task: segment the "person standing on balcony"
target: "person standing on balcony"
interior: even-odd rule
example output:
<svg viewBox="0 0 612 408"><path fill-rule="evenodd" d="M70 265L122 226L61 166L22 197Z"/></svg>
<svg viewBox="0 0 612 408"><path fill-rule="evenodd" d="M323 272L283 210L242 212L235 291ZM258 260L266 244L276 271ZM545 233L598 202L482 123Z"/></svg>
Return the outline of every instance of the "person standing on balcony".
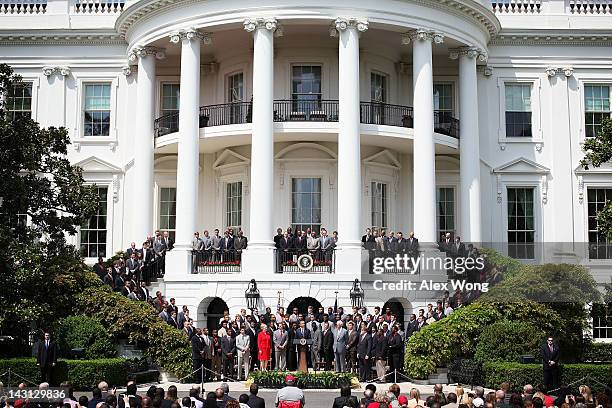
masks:
<svg viewBox="0 0 612 408"><path fill-rule="evenodd" d="M296 255L300 255L306 252L307 248L307 243L302 231L301 230L297 230L293 242L293 248L295 249Z"/></svg>
<svg viewBox="0 0 612 408"><path fill-rule="evenodd" d="M307 240L307 248L310 254L313 258L317 256L316 255L320 247L320 240L316 237L316 232L312 231L308 237Z"/></svg>
<svg viewBox="0 0 612 408"><path fill-rule="evenodd" d="M280 247L280 241L283 237L283 232L281 228L277 228L276 232L277 232L273 239L274 240L275 248L279 249Z"/></svg>
<svg viewBox="0 0 612 408"><path fill-rule="evenodd" d="M221 258L221 243L222 239L220 235L219 234L219 230L215 228L214 233L212 239L211 237L212 243L211 247L213 251L213 261L219 261Z"/></svg>
<svg viewBox="0 0 612 408"><path fill-rule="evenodd" d="M204 260L206 261L210 260L210 254L212 247L212 239L209 234L209 230L204 230L203 235L201 238L202 244L202 249L204 252Z"/></svg>
<svg viewBox="0 0 612 408"><path fill-rule="evenodd" d="M234 248L236 251L236 259L239 260L241 259L242 251L247 248L248 242L247 238L243 235L243 232L240 228L237 233L237 237L234 240Z"/></svg>
<svg viewBox="0 0 612 408"><path fill-rule="evenodd" d="M281 265L291 260L292 258L291 254L292 246L292 241L288 233L284 233L282 238L279 241L279 253Z"/></svg>
<svg viewBox="0 0 612 408"><path fill-rule="evenodd" d="M221 250L223 254L222 257L222 261L229 261L233 260L234 250L234 240L230 234L229 230L225 230L221 243Z"/></svg>
<svg viewBox="0 0 612 408"><path fill-rule="evenodd" d="M318 257L320 260L327 259L328 255L328 252L330 252L332 243L331 238L327 235L327 231L325 228L321 228L320 247L320 251L321 255Z"/></svg>
<svg viewBox="0 0 612 408"><path fill-rule="evenodd" d="M203 243L198 231L194 232L194 237L192 241L192 273L198 273L198 265L202 260L202 254L201 252L203 248Z"/></svg>

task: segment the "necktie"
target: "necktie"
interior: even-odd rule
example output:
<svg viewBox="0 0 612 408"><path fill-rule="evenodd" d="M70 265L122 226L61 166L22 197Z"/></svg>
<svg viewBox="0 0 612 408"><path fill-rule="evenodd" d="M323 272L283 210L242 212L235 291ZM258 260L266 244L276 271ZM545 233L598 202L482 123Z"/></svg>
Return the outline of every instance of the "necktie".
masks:
<svg viewBox="0 0 612 408"><path fill-rule="evenodd" d="M47 341L46 341L45 347L47 350L49 346L49 342Z"/></svg>

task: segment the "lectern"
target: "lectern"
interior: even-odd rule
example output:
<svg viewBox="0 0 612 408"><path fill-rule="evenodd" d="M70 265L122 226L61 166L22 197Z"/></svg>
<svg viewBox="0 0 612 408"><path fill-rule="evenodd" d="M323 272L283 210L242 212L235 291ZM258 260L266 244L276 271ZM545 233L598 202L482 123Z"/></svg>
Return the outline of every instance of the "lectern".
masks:
<svg viewBox="0 0 612 408"><path fill-rule="evenodd" d="M309 348L313 343L312 339L299 338L301 339L294 339L292 344L296 347L298 354L298 372L308 372L307 355Z"/></svg>

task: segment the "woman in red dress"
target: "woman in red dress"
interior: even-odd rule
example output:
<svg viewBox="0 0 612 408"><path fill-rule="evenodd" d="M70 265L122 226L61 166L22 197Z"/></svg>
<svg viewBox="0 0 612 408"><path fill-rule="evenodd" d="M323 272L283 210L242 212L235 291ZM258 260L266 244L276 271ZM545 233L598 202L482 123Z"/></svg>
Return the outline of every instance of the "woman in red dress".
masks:
<svg viewBox="0 0 612 408"><path fill-rule="evenodd" d="M267 371L268 367L268 362L270 361L271 357L272 338L268 331L267 324L261 324L261 329L259 333L257 338L258 354L258 359L260 363L260 369L263 371Z"/></svg>

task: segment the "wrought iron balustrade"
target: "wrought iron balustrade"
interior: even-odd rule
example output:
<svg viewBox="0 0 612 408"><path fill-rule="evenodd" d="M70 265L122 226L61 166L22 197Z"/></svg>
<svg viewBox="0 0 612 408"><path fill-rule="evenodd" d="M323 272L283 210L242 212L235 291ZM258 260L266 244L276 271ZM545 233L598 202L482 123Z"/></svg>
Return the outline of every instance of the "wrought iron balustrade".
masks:
<svg viewBox="0 0 612 408"><path fill-rule="evenodd" d="M368 124L387 125L392 126L412 128L413 126L413 111L412 107L372 101L370 102L360 102L360 111L361 123Z"/></svg>
<svg viewBox="0 0 612 408"><path fill-rule="evenodd" d="M239 273L241 270L241 261L242 251L233 249L221 250L209 249L211 250L192 250L192 273Z"/></svg>
<svg viewBox="0 0 612 408"><path fill-rule="evenodd" d="M313 250L289 248L290 249L275 249L276 261L276 273L334 273L335 269L335 251L333 247L326 250ZM310 255L312 262L310 263L300 264L300 257L304 255Z"/></svg>
<svg viewBox="0 0 612 408"><path fill-rule="evenodd" d="M456 138L459 138L459 120L452 116L452 112L446 111L434 111L434 132L442 134Z"/></svg>
<svg viewBox="0 0 612 408"><path fill-rule="evenodd" d="M0 3L0 14L34 14L45 13L47 6L47 0L2 0Z"/></svg>
<svg viewBox="0 0 612 408"><path fill-rule="evenodd" d="M274 122L310 121L317 122L338 122L338 100L312 100L276 100L273 102Z"/></svg>

